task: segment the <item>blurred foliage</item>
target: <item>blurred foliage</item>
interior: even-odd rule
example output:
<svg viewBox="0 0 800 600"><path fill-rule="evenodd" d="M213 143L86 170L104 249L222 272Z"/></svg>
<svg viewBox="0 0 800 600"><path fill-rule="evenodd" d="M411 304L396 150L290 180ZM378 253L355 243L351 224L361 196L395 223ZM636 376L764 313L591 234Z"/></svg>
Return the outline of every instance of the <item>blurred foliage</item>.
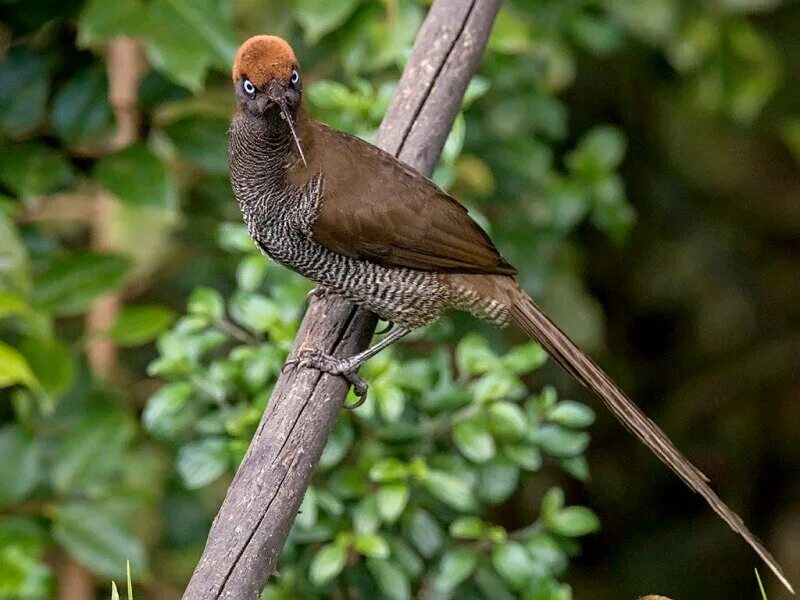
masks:
<svg viewBox="0 0 800 600"><path fill-rule="evenodd" d="M182 586L190 575L226 486L260 418L301 316L308 283L257 255L242 226L226 178L225 133L233 106L227 73L238 41L258 32L278 33L293 41L304 71L305 95L316 118L372 139L428 3L411 0L156 0L4 1L0 6L0 447L0 598L50 598L56 592L52 548L69 554L101 578L124 577L126 560L140 584ZM368 404L339 418L282 558L279 578L264 591L267 598L324 597L438 597L570 599L568 563L579 550L576 538L598 530L598 519L587 508L567 505L560 487L573 486L547 468L553 463L581 482L589 480L585 454L593 413L579 402L561 400L536 371L545 359L541 351L461 317L434 325L363 368L373 390ZM769 106L769 127L800 157L800 125L795 96L784 92L788 36L770 35L781 0L722 0L700 4L686 0L522 0L505 2L434 178L466 204L520 271L521 281L580 343L595 350L604 344L603 315L585 283L586 267L595 257L584 248L623 244L636 220L621 169L637 132L614 113L584 114L596 99L623 82L595 79L609 73L641 73L655 102L671 103L673 122L683 117L699 142L714 137L697 123L713 122L740 131L759 125ZM138 91L139 140L119 151L110 144L117 127L104 55L108 41L123 34L141 41L148 67ZM87 359L86 310L109 291L120 293L124 303L112 327L98 334L122 348L111 377L99 377ZM689 151L667 122L660 143L690 180L713 187L721 179L704 160L714 146ZM678 271L642 288L654 304L676 294L667 283L703 260L700 251L671 260ZM105 224L111 249L99 251L90 238L95 198L108 192L114 199ZM645 92L627 87L629 98Z"/></svg>
<svg viewBox="0 0 800 600"><path fill-rule="evenodd" d="M429 358L402 359L394 350L383 352L362 369L371 386L369 403L341 417L326 446L312 486L305 497L280 567L281 577L265 591L265 598L327 597L342 585L367 598L377 586L389 598L408 598L429 587L441 594L467 594L478 589L491 598L521 590L544 597L564 597L569 592L553 578L562 575L569 555L577 551L572 538L596 531L599 524L594 514L584 507L564 507L563 493L554 487L543 502L539 521L512 532L485 520L491 507L505 503L518 487L523 474L540 469L544 454L555 458L568 472L581 479L589 478L584 456L589 436L582 430L594 420L593 413L581 403L558 400L552 387L532 396L521 378L545 362L547 354L536 344L519 345L503 355L496 354L481 335L469 335L459 342L452 362L444 343L428 351ZM264 259L250 241L244 224L222 228L221 245L241 257L236 272L238 285L227 300L210 287L198 287L189 298L187 314L158 339L159 358L149 366L149 374L169 380L149 399L142 416L145 429L174 448L177 471L186 490L202 488L229 473L246 451L294 337L309 286L303 279Z"/></svg>

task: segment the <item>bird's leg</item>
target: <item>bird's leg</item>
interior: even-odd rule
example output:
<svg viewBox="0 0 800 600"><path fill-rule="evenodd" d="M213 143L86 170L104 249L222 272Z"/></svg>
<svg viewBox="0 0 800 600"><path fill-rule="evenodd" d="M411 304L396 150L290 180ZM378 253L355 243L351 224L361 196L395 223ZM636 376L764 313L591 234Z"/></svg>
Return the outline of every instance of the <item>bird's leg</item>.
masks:
<svg viewBox="0 0 800 600"><path fill-rule="evenodd" d="M408 329L397 327L388 334L385 338L361 352L346 358L336 358L315 348L301 349L294 358L287 360L284 369L295 365L317 369L326 373L334 375L340 375L353 386L354 392L360 399L357 403L349 408L354 408L361 405L365 400L368 389L368 385L357 373L358 368L369 359L410 332Z"/></svg>

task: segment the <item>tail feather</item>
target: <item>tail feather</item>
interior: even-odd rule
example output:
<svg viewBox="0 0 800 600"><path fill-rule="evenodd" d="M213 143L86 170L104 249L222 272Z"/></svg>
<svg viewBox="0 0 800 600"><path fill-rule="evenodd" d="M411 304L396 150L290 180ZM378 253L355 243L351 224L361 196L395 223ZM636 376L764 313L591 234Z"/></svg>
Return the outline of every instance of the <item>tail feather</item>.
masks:
<svg viewBox="0 0 800 600"><path fill-rule="evenodd" d="M763 545L748 529L741 518L722 501L709 485L709 479L687 459L674 445L664 432L652 421L620 390L600 368L573 343L543 312L523 290L519 289L513 296L511 315L518 325L581 383L599 396L619 421L650 449L691 488L701 495L719 516L748 542L790 592L794 593L792 586L776 561Z"/></svg>

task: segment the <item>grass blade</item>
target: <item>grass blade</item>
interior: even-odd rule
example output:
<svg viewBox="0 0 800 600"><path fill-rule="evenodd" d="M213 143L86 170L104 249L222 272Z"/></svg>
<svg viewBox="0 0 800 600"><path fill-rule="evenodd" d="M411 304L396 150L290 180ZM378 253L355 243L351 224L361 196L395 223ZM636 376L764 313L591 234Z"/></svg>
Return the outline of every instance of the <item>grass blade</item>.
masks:
<svg viewBox="0 0 800 600"><path fill-rule="evenodd" d="M766 593L757 568L754 569L762 599L764 600L768 600L767 597Z"/></svg>

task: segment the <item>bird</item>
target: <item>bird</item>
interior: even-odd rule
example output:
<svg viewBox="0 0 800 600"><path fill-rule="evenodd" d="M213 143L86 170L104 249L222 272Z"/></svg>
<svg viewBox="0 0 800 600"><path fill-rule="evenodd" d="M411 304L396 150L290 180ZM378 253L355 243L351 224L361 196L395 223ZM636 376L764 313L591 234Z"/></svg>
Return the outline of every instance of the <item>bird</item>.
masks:
<svg viewBox="0 0 800 600"><path fill-rule="evenodd" d="M251 238L266 256L312 280L320 293L335 293L395 325L381 341L352 357L336 358L316 348L301 348L286 364L303 366L346 378L358 396L366 396L367 385L356 372L362 363L410 332L430 324L450 309L461 310L502 327L512 322L537 342L581 384L598 395L618 420L707 503L734 531L738 532L793 594L792 586L771 554L711 488L708 478L681 453L664 433L537 305L518 283L517 270L502 256L484 230L470 217L465 207L424 176L372 144L312 119L304 104L300 67L291 45L278 36L259 35L246 40L237 51L231 72L236 105L227 138L230 183Z"/></svg>

